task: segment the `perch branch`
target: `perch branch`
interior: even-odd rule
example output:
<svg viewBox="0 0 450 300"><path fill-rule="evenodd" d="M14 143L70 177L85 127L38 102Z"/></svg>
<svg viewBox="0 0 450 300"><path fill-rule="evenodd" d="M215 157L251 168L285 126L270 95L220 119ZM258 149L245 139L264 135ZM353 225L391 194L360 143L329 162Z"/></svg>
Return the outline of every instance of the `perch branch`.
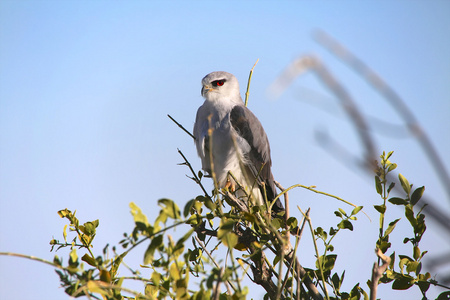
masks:
<svg viewBox="0 0 450 300"><path fill-rule="evenodd" d="M370 291L370 300L376 300L377 289L379 280L382 276L388 267L391 260L388 256L384 255L378 247L375 251L378 257L384 263L380 266L375 261L372 272L372 277Z"/></svg>

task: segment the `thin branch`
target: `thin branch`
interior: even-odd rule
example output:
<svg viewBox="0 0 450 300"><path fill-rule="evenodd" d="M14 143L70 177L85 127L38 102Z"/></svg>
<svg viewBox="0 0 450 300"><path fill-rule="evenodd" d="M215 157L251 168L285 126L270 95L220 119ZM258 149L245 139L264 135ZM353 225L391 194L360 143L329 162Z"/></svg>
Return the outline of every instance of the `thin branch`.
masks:
<svg viewBox="0 0 450 300"><path fill-rule="evenodd" d="M306 221L305 215L304 217L303 215L302 225L299 232L297 232L296 238L296 242L294 247L293 256L295 256L298 246L299 242L301 238ZM287 282L288 276L290 273L295 262L295 260L291 260L289 263L288 269L286 273L285 277L283 281L283 286L280 288L283 290ZM299 286L301 284L301 280L299 274L297 274L297 280ZM309 216L310 210L310 208L308 208L305 214L307 216Z"/></svg>
<svg viewBox="0 0 450 300"><path fill-rule="evenodd" d="M194 141L196 140L195 136L192 134L179 123L172 117L168 114L167 116L179 127L194 139Z"/></svg>
<svg viewBox="0 0 450 300"><path fill-rule="evenodd" d="M9 252L0 252L0 256L8 256L24 258L40 262L62 270L66 270L66 268L60 265L44 259L39 258L34 256L21 254Z"/></svg>
<svg viewBox="0 0 450 300"><path fill-rule="evenodd" d="M322 263L320 263L320 257L316 241L314 234L314 231L312 223L311 218L304 213L303 212L299 206L296 206L306 219L309 225L312 237L314 243L314 247L316 252L317 259L319 263L318 262L319 269L323 283L324 292L325 292L326 299L329 299L328 291L325 278L324 276L323 267Z"/></svg>
<svg viewBox="0 0 450 300"><path fill-rule="evenodd" d="M245 106L247 107L248 102L249 90L252 76L253 72L254 69L259 60L258 58L257 60L250 71L247 87L247 89L245 95Z"/></svg>
<svg viewBox="0 0 450 300"><path fill-rule="evenodd" d="M201 183L201 182L191 165L187 159L181 151L181 150L178 149L178 153L181 155L184 160L184 165L188 166L188 167L193 175L194 181L200 186L203 191L205 195L205 196L210 197L205 189Z"/></svg>
<svg viewBox="0 0 450 300"><path fill-rule="evenodd" d="M320 191L315 189L315 186L307 186L300 184L295 184L284 190L275 198L278 198L285 193L290 190L298 187L306 189L316 193L324 195L330 197L334 198L347 204L356 208L358 206L337 196L324 192ZM369 219L370 220L369 216L363 211L363 212Z"/></svg>
<svg viewBox="0 0 450 300"><path fill-rule="evenodd" d="M196 236L194 236L194 237L197 242L202 248L217 268L221 269L221 267L219 265L212 256L210 252L208 251L206 247L200 239ZM232 295L232 290L231 292L230 285L236 292L236 289L232 284L231 282L227 281L226 280L226 285L228 292L229 295Z"/></svg>
<svg viewBox="0 0 450 300"><path fill-rule="evenodd" d="M242 201L236 197L228 191L224 192L220 191L220 193L228 198L233 204L233 206L237 207L240 211L248 213L249 211L249 210L246 204Z"/></svg>
<svg viewBox="0 0 450 300"><path fill-rule="evenodd" d="M275 185L279 188L282 193L284 193L285 205L285 218L286 222L288 220L290 215L289 212L289 197L287 191L286 192L284 188L279 182L275 181L274 180ZM291 238L290 237L290 231L287 231L287 239ZM276 201L275 199L274 203Z"/></svg>

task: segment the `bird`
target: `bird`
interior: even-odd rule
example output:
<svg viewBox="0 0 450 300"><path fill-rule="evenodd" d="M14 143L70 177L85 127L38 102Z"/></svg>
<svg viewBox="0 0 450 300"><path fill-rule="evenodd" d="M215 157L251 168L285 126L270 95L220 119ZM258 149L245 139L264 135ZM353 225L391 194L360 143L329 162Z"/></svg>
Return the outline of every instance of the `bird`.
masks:
<svg viewBox="0 0 450 300"><path fill-rule="evenodd" d="M217 71L208 74L201 81L202 86L201 94L205 101L199 108L197 112L193 132L198 155L201 159L202 169L215 180L219 188L229 188L233 190L237 187L236 194L241 199L246 197L254 205L264 205L266 199L270 204L277 196L274 177L271 171L272 164L269 141L266 132L257 117L245 106L240 94L238 79L233 74L222 71ZM285 210L278 198L272 207L272 213L278 213Z"/></svg>

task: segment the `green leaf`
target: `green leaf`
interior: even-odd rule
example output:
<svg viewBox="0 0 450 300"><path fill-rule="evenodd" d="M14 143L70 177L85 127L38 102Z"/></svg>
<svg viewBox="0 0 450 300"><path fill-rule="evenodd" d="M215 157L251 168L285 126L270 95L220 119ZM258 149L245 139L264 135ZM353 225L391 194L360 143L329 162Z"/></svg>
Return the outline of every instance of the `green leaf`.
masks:
<svg viewBox="0 0 450 300"><path fill-rule="evenodd" d="M400 173L399 172L398 178L399 176L399 180L403 189L407 195L410 195L411 187L407 179Z"/></svg>
<svg viewBox="0 0 450 300"><path fill-rule="evenodd" d="M387 172L390 172L397 168L397 164L393 163L391 164L390 164L388 169Z"/></svg>
<svg viewBox="0 0 450 300"><path fill-rule="evenodd" d="M340 290L342 284L343 278L344 280L345 270L342 274L341 279L337 273L333 274L331 278L332 281L334 286L339 293L339 289Z"/></svg>
<svg viewBox="0 0 450 300"><path fill-rule="evenodd" d="M177 244L182 244L191 237L193 233L195 230L195 228L190 229L182 238L180 238L177 242Z"/></svg>
<svg viewBox="0 0 450 300"><path fill-rule="evenodd" d="M115 258L111 266L110 273L113 278L115 277L119 268L121 263L122 263L124 257L126 256L127 252L125 252Z"/></svg>
<svg viewBox="0 0 450 300"><path fill-rule="evenodd" d="M384 236L386 236L390 234L394 229L397 223L400 219L401 218L397 219L389 223L389 225L384 234Z"/></svg>
<svg viewBox="0 0 450 300"><path fill-rule="evenodd" d="M205 200L204 202L206 207L212 211L214 211L216 208L216 204L210 199L212 198L206 197L205 196Z"/></svg>
<svg viewBox="0 0 450 300"><path fill-rule="evenodd" d="M158 287L160 285L161 281L161 276L162 278L161 274L155 271L155 272L152 273L152 283L156 286Z"/></svg>
<svg viewBox="0 0 450 300"><path fill-rule="evenodd" d="M221 223L218 232L218 238L220 238L224 235L233 230L236 223L238 222L234 221L236 220L223 218L221 221Z"/></svg>
<svg viewBox="0 0 450 300"><path fill-rule="evenodd" d="M376 190L379 195L382 195L383 191L381 181L379 177L377 176L375 176L375 180Z"/></svg>
<svg viewBox="0 0 450 300"><path fill-rule="evenodd" d="M169 269L170 277L174 280L179 280L180 278L180 269L177 263L178 262L173 262L170 267Z"/></svg>
<svg viewBox="0 0 450 300"><path fill-rule="evenodd" d="M421 257L420 253L421 254L420 250L418 246L414 246L413 251L413 257L416 261L417 260Z"/></svg>
<svg viewBox="0 0 450 300"><path fill-rule="evenodd" d="M94 267L97 267L97 261L92 257L86 253L86 255L85 253L81 259L82 260L89 264L90 265Z"/></svg>
<svg viewBox="0 0 450 300"><path fill-rule="evenodd" d="M374 207L379 213L384 214L386 210L386 206L384 205L374 205Z"/></svg>
<svg viewBox="0 0 450 300"><path fill-rule="evenodd" d="M394 152L395 151L389 151L391 152L387 152L389 153L387 154L385 159L387 160L391 157ZM384 152L383 153L384 155Z"/></svg>
<svg viewBox="0 0 450 300"><path fill-rule="evenodd" d="M287 220L286 224L291 228L295 228L298 224L298 222L297 218L293 217L291 217Z"/></svg>
<svg viewBox="0 0 450 300"><path fill-rule="evenodd" d="M183 216L186 218L190 213L191 209L194 205L195 201L196 203L195 199L192 199L188 201L185 206L183 212Z"/></svg>
<svg viewBox="0 0 450 300"><path fill-rule="evenodd" d="M109 271L103 269L101 270L100 271L100 280L104 282L109 283L111 282L111 275Z"/></svg>
<svg viewBox="0 0 450 300"><path fill-rule="evenodd" d="M353 231L353 227L352 223L348 220L342 220L337 226L338 228L345 229L350 229L348 230Z"/></svg>
<svg viewBox="0 0 450 300"><path fill-rule="evenodd" d="M159 200L158 199L158 204L162 207L165 214L169 217L173 219L180 219L180 210L177 204L173 201L169 199L164 198Z"/></svg>
<svg viewBox="0 0 450 300"><path fill-rule="evenodd" d="M131 202L130 202L129 206L131 210L131 213L134 219L134 221L137 225L137 223L141 223L148 227L149 224L147 218L142 212L141 210L135 203Z"/></svg>
<svg viewBox="0 0 450 300"><path fill-rule="evenodd" d="M405 290L410 288L413 284L413 278L404 276L402 276L394 281L392 285L392 289L397 290Z"/></svg>
<svg viewBox="0 0 450 300"><path fill-rule="evenodd" d="M63 229L63 234L64 240L67 244L67 231L66 233L67 227L69 225L66 224Z"/></svg>
<svg viewBox="0 0 450 300"><path fill-rule="evenodd" d="M404 267L405 266L407 266L410 262L414 261L412 259L407 256L403 255L399 255L400 260L399 265L400 270L403 275Z"/></svg>
<svg viewBox="0 0 450 300"><path fill-rule="evenodd" d="M424 186L423 186L416 189L411 196L411 205L414 206L421 198L424 192L425 188Z"/></svg>
<svg viewBox="0 0 450 300"><path fill-rule="evenodd" d="M413 227L416 228L417 224L417 221L414 215L413 209L409 206L405 206L405 215L408 220Z"/></svg>
<svg viewBox="0 0 450 300"><path fill-rule="evenodd" d="M98 225L98 220L95 221L97 222L87 222L83 224L83 228L82 232L86 234L87 235L91 236L95 234L96 228ZM81 230L81 225L80 228Z"/></svg>
<svg viewBox="0 0 450 300"><path fill-rule="evenodd" d="M221 239L225 246L228 246L229 249L233 248L237 245L238 241L238 236L233 232L231 232L222 237L222 239Z"/></svg>
<svg viewBox="0 0 450 300"><path fill-rule="evenodd" d="M78 266L78 257L76 251L76 250L74 247L70 253L69 258L69 265L72 266Z"/></svg>
<svg viewBox="0 0 450 300"><path fill-rule="evenodd" d="M388 200L388 201L393 204L396 205L404 205L408 204L408 201L404 199L397 197L393 197Z"/></svg>
<svg viewBox="0 0 450 300"><path fill-rule="evenodd" d="M273 266L277 266L275 265L281 260L281 256L280 255L276 255L273 260Z"/></svg>
<svg viewBox="0 0 450 300"><path fill-rule="evenodd" d="M389 194L394 187L395 187L395 182L391 182L391 183L388 188L387 193Z"/></svg>
<svg viewBox="0 0 450 300"><path fill-rule="evenodd" d="M325 241L327 238L327 233L320 227L318 227L315 231L314 229L314 234L318 237Z"/></svg>
<svg viewBox="0 0 450 300"><path fill-rule="evenodd" d="M427 253L429 252L427 251L423 251L425 252L422 252L419 259L423 259L421 258Z"/></svg>
<svg viewBox="0 0 450 300"><path fill-rule="evenodd" d="M418 285L423 294L425 294L428 289L429 289L430 283L431 282L423 281L419 281L421 280L417 281L417 285ZM450 299L450 293L449 296L447 299ZM439 299L438 297L437 299Z"/></svg>
<svg viewBox="0 0 450 300"><path fill-rule="evenodd" d="M332 237L333 236L339 231L337 230L332 227L330 227L329 233Z"/></svg>
<svg viewBox="0 0 450 300"><path fill-rule="evenodd" d="M89 280L86 285L89 292L92 293L96 293L107 296L109 293L110 292L102 288L102 284L101 286L98 281L90 280Z"/></svg>
<svg viewBox="0 0 450 300"><path fill-rule="evenodd" d="M63 218L68 216L72 214L71 211L66 208L67 209L61 210L57 212L60 217Z"/></svg>
<svg viewBox="0 0 450 300"><path fill-rule="evenodd" d="M362 210L363 206L357 206L359 207L355 207L352 212L351 215L351 216L355 215L360 211Z"/></svg>
<svg viewBox="0 0 450 300"><path fill-rule="evenodd" d="M335 211L334 214L338 217L343 218L343 216L339 211Z"/></svg>
<svg viewBox="0 0 450 300"><path fill-rule="evenodd" d="M418 268L420 263L416 261L412 261L408 263L407 262L406 268L406 272L410 273L412 272L416 272L416 271Z"/></svg>
<svg viewBox="0 0 450 300"><path fill-rule="evenodd" d="M334 267L337 256L336 254L331 254L324 257L325 256L320 256L318 260L316 260L316 268L320 268L319 267L321 264L324 272L329 271L331 271Z"/></svg>
<svg viewBox="0 0 450 300"><path fill-rule="evenodd" d="M391 269L391 271L394 267L395 259L395 250L390 256L391 262L390 260L389 269Z"/></svg>
<svg viewBox="0 0 450 300"><path fill-rule="evenodd" d="M278 230L282 225L282 223L280 219L278 218L273 218L271 221L272 226L276 229Z"/></svg>
<svg viewBox="0 0 450 300"><path fill-rule="evenodd" d="M437 300L446 300L450 299L450 291L446 291L440 294L439 295L436 299Z"/></svg>
<svg viewBox="0 0 450 300"><path fill-rule="evenodd" d="M151 264L151 263L153 260L155 250L162 244L163 240L163 235L161 234L162 235L155 236L152 240L144 255L144 265L146 265Z"/></svg>
<svg viewBox="0 0 450 300"><path fill-rule="evenodd" d="M387 241L378 241L377 244L378 248L383 252L381 253L385 253L389 247L390 249L391 243Z"/></svg>

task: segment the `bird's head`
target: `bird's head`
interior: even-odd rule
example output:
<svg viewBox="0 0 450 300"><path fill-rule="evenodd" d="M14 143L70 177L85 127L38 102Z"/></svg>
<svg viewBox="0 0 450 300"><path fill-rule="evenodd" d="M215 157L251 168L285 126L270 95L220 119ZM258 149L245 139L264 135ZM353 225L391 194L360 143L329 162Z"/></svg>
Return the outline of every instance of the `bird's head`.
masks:
<svg viewBox="0 0 450 300"><path fill-rule="evenodd" d="M243 102L240 96L239 85L238 81L235 76L229 73L222 71L216 71L218 72L213 72L205 76L202 80L202 88L201 93L204 98L209 101L224 101Z"/></svg>

